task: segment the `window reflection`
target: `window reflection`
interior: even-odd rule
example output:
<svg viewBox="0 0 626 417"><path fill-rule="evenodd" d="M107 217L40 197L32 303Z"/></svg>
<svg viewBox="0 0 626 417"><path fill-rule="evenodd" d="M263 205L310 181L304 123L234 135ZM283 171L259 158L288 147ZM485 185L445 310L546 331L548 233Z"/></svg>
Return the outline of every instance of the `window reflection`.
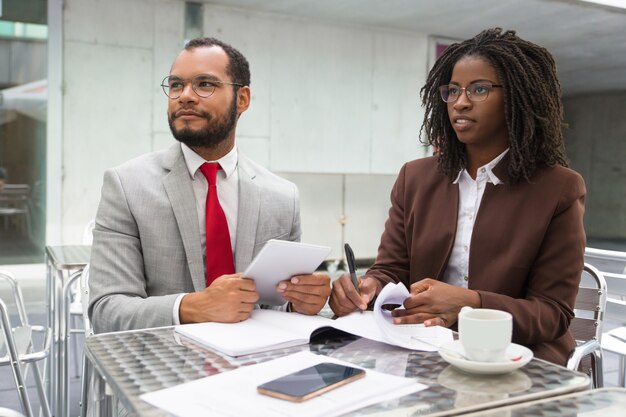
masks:
<svg viewBox="0 0 626 417"><path fill-rule="evenodd" d="M31 17L5 10L0 21L0 265L44 262L45 226L46 134L47 84L46 78L47 60L47 26L41 20L41 14L35 8Z"/></svg>

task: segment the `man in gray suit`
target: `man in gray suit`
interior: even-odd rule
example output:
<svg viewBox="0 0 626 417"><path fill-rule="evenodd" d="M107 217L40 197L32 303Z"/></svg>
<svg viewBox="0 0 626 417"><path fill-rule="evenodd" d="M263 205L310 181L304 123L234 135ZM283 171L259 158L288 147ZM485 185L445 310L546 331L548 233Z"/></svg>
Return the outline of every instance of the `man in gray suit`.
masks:
<svg viewBox="0 0 626 417"><path fill-rule="evenodd" d="M139 157L105 172L101 200L96 219L91 261L89 314L97 333L198 322L237 322L247 319L259 298L254 282L235 272L244 270L268 239L299 241L301 232L297 189L295 185L271 173L240 154L235 145L235 134L238 118L250 105L250 75L247 59L233 47L213 38L201 38L190 41L176 59L163 83L163 88L168 97L168 119L173 136L180 142L168 149ZM306 314L317 314L324 305L330 293L330 277L322 274L296 276L279 284L277 290L288 302L285 309ZM213 220L207 197L209 178L203 169L207 162L218 162L216 185L223 225L221 241L214 243L214 233L206 233ZM215 265L224 262L231 265L229 272L210 277ZM225 247L229 254L213 261L216 246Z"/></svg>

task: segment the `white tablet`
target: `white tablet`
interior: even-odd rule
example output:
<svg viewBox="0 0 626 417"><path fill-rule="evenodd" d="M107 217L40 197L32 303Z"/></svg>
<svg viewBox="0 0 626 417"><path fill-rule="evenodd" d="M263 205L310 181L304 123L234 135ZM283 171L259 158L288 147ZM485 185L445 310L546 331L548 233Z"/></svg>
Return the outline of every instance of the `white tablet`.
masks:
<svg viewBox="0 0 626 417"><path fill-rule="evenodd" d="M260 296L259 304L272 305L282 305L287 301L278 293L276 288L278 283L295 275L312 274L325 259L331 251L330 247L308 244L297 242L277 240L272 239L266 243L244 272L244 277L253 279L256 285L256 289Z"/></svg>

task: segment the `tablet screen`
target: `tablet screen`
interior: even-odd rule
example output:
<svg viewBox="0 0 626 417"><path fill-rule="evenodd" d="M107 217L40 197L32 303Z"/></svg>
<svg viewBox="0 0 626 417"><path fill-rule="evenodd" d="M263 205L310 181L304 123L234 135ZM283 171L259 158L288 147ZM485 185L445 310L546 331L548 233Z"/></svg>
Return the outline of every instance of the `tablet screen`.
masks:
<svg viewBox="0 0 626 417"><path fill-rule="evenodd" d="M244 277L249 278L255 281L257 291L260 295L259 304L272 305L283 305L286 301L276 290L277 284L281 281L286 280L295 275L312 274L325 259L331 251L330 247L280 240L268 240L244 272Z"/></svg>

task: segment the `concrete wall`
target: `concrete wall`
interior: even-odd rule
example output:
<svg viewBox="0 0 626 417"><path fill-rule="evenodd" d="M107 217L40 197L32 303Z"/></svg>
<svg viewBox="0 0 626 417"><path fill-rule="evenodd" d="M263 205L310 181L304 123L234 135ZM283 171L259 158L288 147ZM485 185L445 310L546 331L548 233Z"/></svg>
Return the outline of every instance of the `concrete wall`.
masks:
<svg viewBox="0 0 626 417"><path fill-rule="evenodd" d="M343 26L283 16L236 10L204 4L204 35L221 38L241 50L250 61L252 74L252 106L240 121L237 142L241 150L258 162L296 182L300 188L304 241L332 245L332 257L341 257L341 243L346 240L353 245L357 257L374 257L386 216L390 189L402 162L423 156L425 151L418 143L418 132L423 114L419 104L419 89L425 80L427 56L427 35L418 33L397 32L365 27ZM166 121L166 100L159 85L183 45L184 2L176 0L66 0L64 12L63 183L62 202L63 242L68 244L80 241L84 225L95 216L103 171L137 155L166 147L173 143ZM340 224L342 214L348 219L345 227Z"/></svg>
<svg viewBox="0 0 626 417"><path fill-rule="evenodd" d="M626 239L626 118L623 113L626 108L626 91L610 94L595 94L570 97L564 100L566 122L570 125L566 131L567 149L572 168L581 173L586 181L587 191L585 225L588 238L597 239Z"/></svg>

